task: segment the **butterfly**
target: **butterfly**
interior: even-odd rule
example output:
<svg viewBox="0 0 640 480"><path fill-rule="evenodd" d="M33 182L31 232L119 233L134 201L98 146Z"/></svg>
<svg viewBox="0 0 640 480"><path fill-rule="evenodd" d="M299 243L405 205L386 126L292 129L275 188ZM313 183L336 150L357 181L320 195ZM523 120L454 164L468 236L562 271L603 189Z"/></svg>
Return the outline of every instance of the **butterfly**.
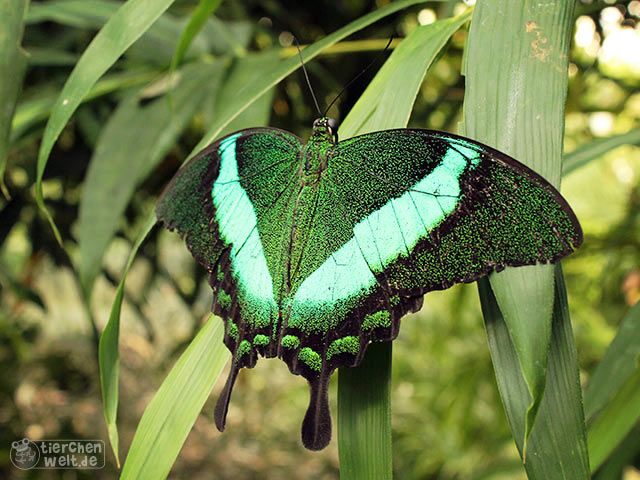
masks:
<svg viewBox="0 0 640 480"><path fill-rule="evenodd" d="M323 449L331 439L331 422L328 401L328 381L335 368L360 365L370 342L391 341L398 335L400 318L421 308L424 293L477 279L505 267L554 262L574 251L582 242L582 232L574 213L558 191L538 174L507 155L472 140L444 132L419 129L398 129L374 132L339 141L335 121L324 116L314 121L312 133L306 143L294 134L275 128L250 128L223 137L198 154L177 173L160 198L156 209L158 221L181 234L195 259L207 270L214 297L212 311L223 318L225 325L224 343L232 353L232 367L215 409L215 425L222 432L233 387L240 368L253 368L260 356L282 358L292 373L303 376L310 384L310 402L302 426L302 443L311 450Z"/></svg>

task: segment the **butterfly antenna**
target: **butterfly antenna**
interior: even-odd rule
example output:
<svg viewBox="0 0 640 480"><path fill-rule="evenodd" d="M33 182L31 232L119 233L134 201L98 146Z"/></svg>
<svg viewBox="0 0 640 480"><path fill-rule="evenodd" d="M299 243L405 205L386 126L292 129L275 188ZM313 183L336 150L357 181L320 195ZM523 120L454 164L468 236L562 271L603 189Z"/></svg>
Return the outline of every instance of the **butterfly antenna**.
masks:
<svg viewBox="0 0 640 480"><path fill-rule="evenodd" d="M312 96L317 110L319 115L324 116L320 108L316 97L314 92L304 63L299 44L297 38L293 37L298 53L301 63L302 68L310 91Z"/></svg>
<svg viewBox="0 0 640 480"><path fill-rule="evenodd" d="M370 64L365 67L365 68L343 87L343 88L333 100L326 109L322 116L326 116L329 110L335 103L344 93L348 88L350 86L375 64L376 64L389 48L394 38L393 33L388 42L383 50L374 58Z"/></svg>

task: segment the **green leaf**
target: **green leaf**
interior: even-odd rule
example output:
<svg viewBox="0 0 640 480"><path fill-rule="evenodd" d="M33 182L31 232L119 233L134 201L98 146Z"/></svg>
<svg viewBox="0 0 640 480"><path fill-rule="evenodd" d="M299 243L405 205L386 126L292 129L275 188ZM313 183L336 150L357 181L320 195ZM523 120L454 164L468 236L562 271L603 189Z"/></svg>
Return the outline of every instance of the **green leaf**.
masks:
<svg viewBox="0 0 640 480"><path fill-rule="evenodd" d="M119 351L118 347L119 341L120 316L124 293L126 275L131 267L139 248L155 224L155 218L151 218L151 221L147 221L143 227L142 232L138 237L133 246L124 269L121 280L116 291L116 296L112 305L110 315L99 341L99 360L100 378L104 415L107 426L109 438L118 468L120 464L119 459L119 447L117 423L119 366Z"/></svg>
<svg viewBox="0 0 640 480"><path fill-rule="evenodd" d="M588 439L590 456L592 461L592 470L597 469L619 444L640 418L640 304L636 304L628 313L623 320L614 339L591 377L585 393L585 411L589 424Z"/></svg>
<svg viewBox="0 0 640 480"><path fill-rule="evenodd" d="M466 135L512 156L535 170L557 187L560 181L564 122L564 105L567 87L567 61L573 17L574 2L555 0L544 3L483 0L476 7L465 54L466 86L464 109ZM490 276L491 284L514 346L530 399L526 408L522 445L522 456L526 458L527 440L532 431L537 412L544 393L554 296L553 269L548 264L507 270ZM503 398L505 403L512 400Z"/></svg>
<svg viewBox="0 0 640 480"><path fill-rule="evenodd" d="M94 281L101 269L103 255L119 226L125 209L137 187L159 163L173 146L201 105L210 90L216 91L223 72L222 61L211 64L193 63L170 76L178 80L171 92L171 106L164 95L142 105L138 91L122 101L102 131L89 166L80 203L78 234L80 251L79 276L85 296L89 298Z"/></svg>
<svg viewBox="0 0 640 480"><path fill-rule="evenodd" d="M184 29L181 35L173 57L171 63L171 70L175 70L177 66L181 64L189 47L196 36L204 26L208 19L215 11L223 0L201 0L191 16L187 25Z"/></svg>
<svg viewBox="0 0 640 480"><path fill-rule="evenodd" d="M449 39L471 16L471 10L459 16L416 28L393 52L341 124L340 129L341 139L369 132L383 129L404 127L408 124L414 102L426 73Z"/></svg>
<svg viewBox="0 0 640 480"><path fill-rule="evenodd" d="M163 479L167 477L190 430L209 395L217 379L230 356L223 343L224 325L218 317L210 316L207 322L176 363L162 385L146 408L137 429L122 471L121 480L142 478Z"/></svg>
<svg viewBox="0 0 640 480"><path fill-rule="evenodd" d="M38 123L46 119L50 114L55 104L58 95L57 91L42 91L32 98L26 99L20 102L17 107L13 119L11 137L12 141L16 140L32 127ZM82 99L82 103L110 93L116 91L134 87L148 82L157 77L158 72L146 70L139 71L128 71L106 75L92 87L88 94Z"/></svg>
<svg viewBox="0 0 640 480"><path fill-rule="evenodd" d="M255 73L246 83L238 88L233 99L221 112L220 116L209 129L197 146L193 149L192 154L197 153L219 136L224 127L261 95L288 75L300 67L300 61L297 56L293 56L276 63L273 68ZM302 55L305 62L309 61L326 49L353 33L387 16L416 4L423 3L425 0L402 0L390 3L381 8L361 17L304 49Z"/></svg>
<svg viewBox="0 0 640 480"><path fill-rule="evenodd" d="M269 82L254 80L254 86L260 91L255 95L248 91L241 95L237 95L235 100L228 105L220 115L215 128L212 132L219 132L228 125L244 111L255 101L262 96L281 79L280 75L284 76L300 66L295 62L283 62L268 76ZM117 368L112 366L117 363L117 335L110 334L108 340L101 342L101 347L105 349L105 354L100 356L100 367L107 381L107 388L103 387L103 401L108 424L113 419L109 431L114 432L115 438L110 441L117 446L117 428L115 428L115 415L113 406L117 404L117 389L118 375ZM371 23L408 6L419 3L417 0L408 0L394 3L394 9L390 6L361 18L323 39L310 47L312 53L316 55L329 46L347 35L367 26ZM136 241L130 253L130 259L135 258L139 247L148 234L155 222L155 213L151 213L145 220L146 229ZM122 301L122 295L115 298L112 308L113 315L108 323L118 324L109 328L119 330L119 314ZM191 427L195 418L181 416L180 418L174 418L171 422L185 421L180 426L188 431ZM154 449L154 439L150 438L137 448ZM123 274L120 284L124 288L128 268ZM179 442L174 441L172 446L179 449L184 439ZM209 139L205 136L201 144L208 144L213 138ZM103 362L104 358L115 359L108 365ZM222 344L221 338L215 345ZM171 412L162 412L169 416ZM191 400L185 397L184 401ZM201 149L196 147L196 152Z"/></svg>
<svg viewBox="0 0 640 480"><path fill-rule="evenodd" d="M90 43L71 73L53 108L45 129L38 156L36 178L36 202L48 220L58 241L62 246L62 239L53 219L44 202L42 180L48 159L55 142L74 112L99 78L113 65L127 48L146 31L155 20L172 4L174 0L129 0L119 8Z"/></svg>
<svg viewBox="0 0 640 480"><path fill-rule="evenodd" d="M28 4L28 0L0 0L0 17L2 21L2 28L0 28L0 135L0 189L8 198L8 192L4 183L4 174L6 167L12 121L17 100L20 92L27 63L27 57L21 46L25 14Z"/></svg>
<svg viewBox="0 0 640 480"><path fill-rule="evenodd" d="M391 342L370 345L363 363L357 368L341 368L339 374L338 399L338 439L342 480L363 479L392 479L390 386L391 380ZM340 139L371 131L406 127L418 92L427 71L449 39L470 17L470 11L455 18L439 21L433 24L419 27L396 48L345 119L339 130Z"/></svg>
<svg viewBox="0 0 640 480"><path fill-rule="evenodd" d="M589 162L602 156L614 149L624 145L640 145L640 129L633 129L626 133L596 140L584 145L565 155L563 163L562 174L566 175L589 163Z"/></svg>
<svg viewBox="0 0 640 480"><path fill-rule="evenodd" d="M545 393L539 408L535 426L528 439L528 452L524 466L530 480L578 480L590 478L589 467L576 354L561 267L557 265L555 275L555 294L550 348ZM499 390L516 443L521 453L524 445L525 411L529 403L528 388L519 369L514 367L518 362L518 356L515 350L504 318L499 308L490 283L487 279L480 279L478 285L489 345Z"/></svg>
<svg viewBox="0 0 640 480"><path fill-rule="evenodd" d="M362 364L356 368L341 368L339 372L338 395L338 436L340 467L340 476L341 480L358 479L392 479L391 401L390 396L391 384L392 342L370 344Z"/></svg>
<svg viewBox="0 0 640 480"><path fill-rule="evenodd" d="M588 436L588 445L593 471L601 466L606 459L610 455L637 423L640 416L640 366L636 359L635 371L613 398L604 408L593 422L589 425Z"/></svg>
<svg viewBox="0 0 640 480"><path fill-rule="evenodd" d="M636 304L627 314L621 323L616 336L608 348L604 356L593 373L585 391L585 416L590 421L601 409L607 405L616 393L633 375L637 369L640 361L640 304Z"/></svg>
<svg viewBox="0 0 640 480"><path fill-rule="evenodd" d="M593 480L619 480L623 477L624 471L628 465L632 464L634 459L640 450L640 424L635 427L619 445L613 453L609 455L606 461L597 471L593 476Z"/></svg>
<svg viewBox="0 0 640 480"><path fill-rule="evenodd" d="M46 21L51 21L64 25L84 29L100 29L118 10L122 5L121 1L101 0L55 0L44 3L40 2L33 4L28 13L27 20L31 24ZM156 22L147 29L125 53L127 57L142 61L151 64L165 67L169 65L182 32L184 24L183 19L178 19L165 12ZM188 51L190 56L206 53L211 45L204 35L198 35L192 42Z"/></svg>

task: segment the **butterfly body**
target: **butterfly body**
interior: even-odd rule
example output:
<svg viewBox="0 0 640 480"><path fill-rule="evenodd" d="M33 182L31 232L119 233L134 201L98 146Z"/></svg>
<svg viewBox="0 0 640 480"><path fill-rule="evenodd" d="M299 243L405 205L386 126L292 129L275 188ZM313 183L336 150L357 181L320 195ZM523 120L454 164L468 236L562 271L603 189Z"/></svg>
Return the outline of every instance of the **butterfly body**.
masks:
<svg viewBox="0 0 640 480"><path fill-rule="evenodd" d="M231 371L216 408L216 424L222 431L233 385L239 369L254 366L259 356L283 358L293 373L304 376L311 385L311 400L303 425L303 443L310 449L324 448L332 436L326 388L331 374L338 367L359 365L371 341L390 341L398 335L400 317L421 307L424 293L475 279L501 268L554 261L570 253L581 241L581 230L570 208L555 189L531 170L502 153L470 140L447 133L415 129L387 130L338 141L333 121L323 117L314 122L313 134L305 144L292 133L270 128L242 130L213 143L181 169L158 202L158 219L182 234L195 258L208 270L215 299L213 310L225 320L225 343L233 355Z"/></svg>

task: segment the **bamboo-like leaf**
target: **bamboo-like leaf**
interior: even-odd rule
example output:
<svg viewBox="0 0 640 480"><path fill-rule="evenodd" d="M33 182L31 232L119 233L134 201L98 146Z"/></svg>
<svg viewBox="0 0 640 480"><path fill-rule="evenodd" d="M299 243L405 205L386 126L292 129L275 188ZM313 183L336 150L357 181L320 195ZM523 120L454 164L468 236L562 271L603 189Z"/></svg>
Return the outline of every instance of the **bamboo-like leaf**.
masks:
<svg viewBox="0 0 640 480"><path fill-rule="evenodd" d="M613 397L620 388L628 381L638 368L640 364L640 304L636 304L628 313L620 324L616 336L592 375L585 392L585 413L587 420L591 420Z"/></svg>
<svg viewBox="0 0 640 480"><path fill-rule="evenodd" d="M113 64L132 43L139 38L162 13L172 4L174 0L129 0L118 9L96 36L84 52L68 79L53 108L45 129L38 156L36 178L36 202L48 220L60 245L62 240L54 221L44 202L42 180L48 159L55 142L72 115L96 82Z"/></svg>
<svg viewBox="0 0 640 480"><path fill-rule="evenodd" d="M2 28L0 28L0 189L8 198L8 193L4 183L4 175L9 147L9 140L13 115L20 90L27 63L27 57L21 46L25 13L28 5L28 0L0 0L0 19L2 19Z"/></svg>
<svg viewBox="0 0 640 480"><path fill-rule="evenodd" d="M540 405L535 425L528 439L528 452L524 466L530 480L585 480L589 478L589 467L576 354L566 298L566 291L560 266L556 266L554 307L545 394ZM493 363L499 389L516 444L522 453L525 428L525 411L529 403L528 387L518 366L518 358L507 325L499 308L490 283L486 278L478 282L483 313Z"/></svg>
<svg viewBox="0 0 640 480"><path fill-rule="evenodd" d="M212 315L176 363L162 385L146 408L136 432L122 471L121 480L145 478L159 480L166 478L189 432L211 391L217 379L230 356L223 343L224 323Z"/></svg>
<svg viewBox="0 0 640 480"><path fill-rule="evenodd" d="M585 393L585 412L589 423L588 440L590 456L592 463L592 470L596 470L613 451L637 422L640 417L640 304L636 304L624 318L613 341L591 377Z"/></svg>
<svg viewBox="0 0 640 480"><path fill-rule="evenodd" d="M401 128L408 124L414 102L426 72L451 37L471 16L471 10L459 16L416 28L410 35L398 45L339 127L341 138L346 138L380 129Z"/></svg>
<svg viewBox="0 0 640 480"><path fill-rule="evenodd" d="M173 57L171 63L171 70L175 70L178 65L182 62L186 53L195 37L203 27L208 19L215 11L223 0L201 0L191 16L187 25L184 29L181 35Z"/></svg>
<svg viewBox="0 0 640 480"><path fill-rule="evenodd" d="M570 35L573 19L574 2L558 0L542 3L501 0L481 0L476 7L465 56L466 79L465 108L465 127L467 135L503 151L531 167L557 187L560 181L564 120L564 105L567 87L567 63ZM526 458L527 440L532 431L537 411L544 393L554 295L553 268L547 264L508 270L490 276L491 285L510 335L530 398L526 408L523 438L517 440ZM582 411L579 400L575 409ZM519 429L512 423L514 434ZM512 399L502 397L505 404Z"/></svg>
<svg viewBox="0 0 640 480"><path fill-rule="evenodd" d="M612 150L623 145L640 145L640 129L633 129L626 133L596 140L580 147L565 155L563 163L562 174L566 175L578 169L591 161L600 157Z"/></svg>
<svg viewBox="0 0 640 480"><path fill-rule="evenodd" d="M640 366L636 359L635 371L613 398L603 409L589 426L588 435L588 446L592 469L594 470L601 466L604 462L637 423L640 416Z"/></svg>
<svg viewBox="0 0 640 480"><path fill-rule="evenodd" d="M90 30L102 28L106 23L118 10L122 5L122 1L104 0L54 0L52 1L34 3L28 12L27 21L31 24L47 21L52 21L63 25ZM184 22L165 12L140 37L126 52L127 56L147 63L164 67L169 65L175 50L175 46L183 31ZM197 35L190 44L189 54L199 55L208 51L211 43L202 35Z"/></svg>
<svg viewBox="0 0 640 480"><path fill-rule="evenodd" d="M371 345L361 366L353 369L341 368L339 374L338 399L338 438L341 474L342 480L367 479L392 479L390 384L391 380L391 343ZM345 119L339 130L340 139L371 131L406 127L420 86L428 69L449 39L471 17L469 12L460 16L419 27L396 48Z"/></svg>
<svg viewBox="0 0 640 480"><path fill-rule="evenodd" d="M296 62L280 62L268 76L269 82L254 80L253 85L260 91L256 94L251 90L243 89L242 93L237 93L236 100L221 113L214 130L214 136L210 138L205 137L200 144L205 145L215 138L215 133L220 131L228 125L255 101L263 95L282 78L300 66ZM112 365L117 364L118 348L118 339L117 335L110 334L107 339L101 338L101 348L106 350L100 357L101 376L107 377L108 388L103 388L103 400L105 404L105 418L110 419L115 419L115 415L107 413L106 409L109 402L117 407L117 393L118 371ZM360 18L320 41L310 47L312 53L316 55L329 46L350 34L369 25L374 22L401 9L420 2L417 0L405 0L394 4L378 11ZM137 239L130 253L130 259L135 258L139 247L146 237L155 221L155 214L151 213L145 220L147 227ZM119 328L119 314L122 302L122 295L117 295L112 306L113 314L108 324L115 324L109 328L117 332ZM195 418L189 423L190 417L181 416L172 419L183 428L190 429ZM158 437L151 437L141 443L144 448L153 449ZM126 280L127 270L124 271L120 284L123 290ZM108 366L103 363L104 358L117 359ZM184 439L179 442L173 441L172 447L180 448ZM116 433L115 440L111 442L117 444L117 429L109 428ZM159 454L163 453L162 449L158 449ZM200 151L198 147L193 151ZM222 344L221 338L217 342ZM169 415L170 411L163 414Z"/></svg>
<svg viewBox="0 0 640 480"><path fill-rule="evenodd" d="M392 478L392 465L391 401L390 396L391 384L392 342L370 344L362 364L356 368L341 368L339 372L338 385L338 436L340 467L340 476L341 480L362 479L376 479L383 480Z"/></svg>
<svg viewBox="0 0 640 480"><path fill-rule="evenodd" d="M223 73L222 61L211 64L194 63L171 76L179 80L170 93L172 101L170 105L165 96L161 96L147 104L142 104L138 91L122 101L102 131L87 173L80 205L78 235L80 251L79 276L85 296L89 298L93 283L100 270L104 253L118 228L123 213L137 187L148 175L174 144L211 90L215 91Z"/></svg>
<svg viewBox="0 0 640 480"><path fill-rule="evenodd" d="M151 221L147 221L133 246L124 269L121 280L116 291L116 296L113 303L108 321L100 338L99 347L99 355L100 378L104 415L107 426L110 443L119 469L119 445L117 423L118 395L119 387L119 351L118 347L119 341L120 317L125 285L126 276L134 261L137 251L155 224L153 217Z"/></svg>
<svg viewBox="0 0 640 480"><path fill-rule="evenodd" d="M12 141L16 140L32 127L44 120L49 116L55 104L58 94L54 91L46 91L41 94L33 98L27 99L19 103L17 107L13 118L11 134ZM106 75L93 86L89 92L81 101L86 102L90 100L112 92L137 86L148 82L157 77L158 71L140 70L142 71L130 71Z"/></svg>

